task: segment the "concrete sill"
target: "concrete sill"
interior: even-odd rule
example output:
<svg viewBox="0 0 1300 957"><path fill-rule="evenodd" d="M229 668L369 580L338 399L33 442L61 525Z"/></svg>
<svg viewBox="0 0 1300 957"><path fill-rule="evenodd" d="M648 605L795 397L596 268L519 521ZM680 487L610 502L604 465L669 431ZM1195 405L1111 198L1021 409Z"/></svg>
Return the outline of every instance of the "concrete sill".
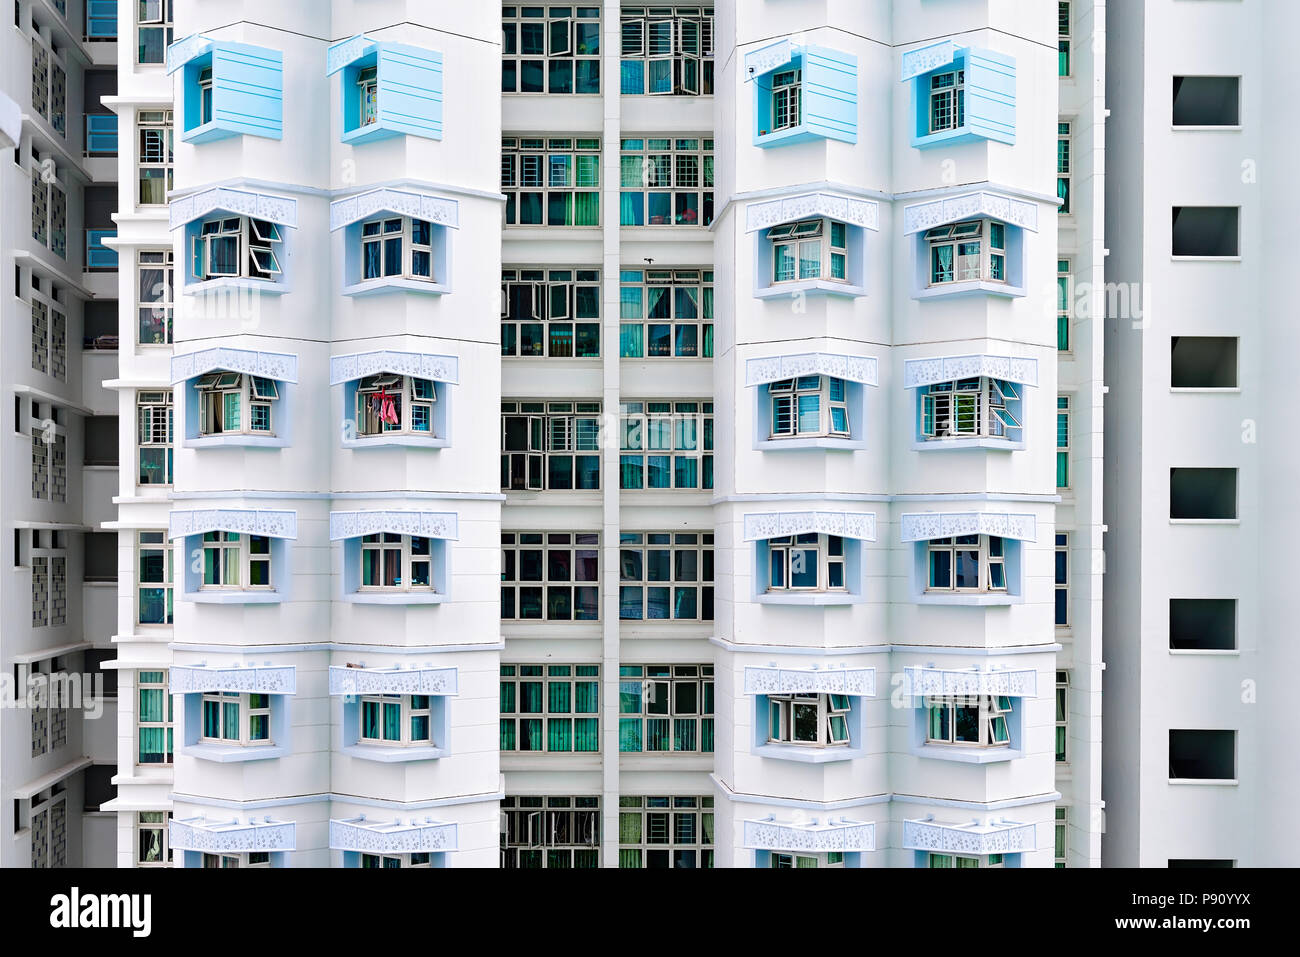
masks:
<svg viewBox="0 0 1300 957"><path fill-rule="evenodd" d="M361 760L383 763L401 763L430 760L435 760L446 756L450 753L446 748L430 747L386 747L356 744L345 746L341 749L343 753Z"/></svg>
<svg viewBox="0 0 1300 957"><path fill-rule="evenodd" d="M753 297L762 300L778 300L788 298L800 293L807 295L833 295L851 298L862 297L867 294L865 288L842 281L822 279L807 279L783 282L756 289Z"/></svg>
<svg viewBox="0 0 1300 957"><path fill-rule="evenodd" d="M272 745L266 746L229 746L205 744L186 745L179 749L181 755L218 763L231 763L275 759L290 753L286 747Z"/></svg>
<svg viewBox="0 0 1300 957"><path fill-rule="evenodd" d="M366 437L342 440L342 447L350 449L386 448L403 447L421 449L436 449L448 447L450 442L445 438L439 438L434 436L406 435L397 435Z"/></svg>
<svg viewBox="0 0 1300 957"><path fill-rule="evenodd" d="M753 448L758 451L767 452L789 451L814 448L819 448L834 451L854 451L867 449L866 441L839 437L810 437L808 438L778 438L754 441Z"/></svg>
<svg viewBox="0 0 1300 957"><path fill-rule="evenodd" d="M973 437L969 438L950 438L912 442L912 450L925 452L982 449L1005 451L1020 451L1026 448L1024 441L1015 441L993 437Z"/></svg>
<svg viewBox="0 0 1300 957"><path fill-rule="evenodd" d="M1177 394L1240 394L1243 390L1239 387L1171 387L1169 392Z"/></svg>
<svg viewBox="0 0 1300 957"><path fill-rule="evenodd" d="M440 295L451 292L449 285L428 281L394 277L392 278L368 280L344 286L341 293L345 296L361 297L394 292L412 292L430 295Z"/></svg>
<svg viewBox="0 0 1300 957"><path fill-rule="evenodd" d="M1168 520L1170 525L1209 526L1239 526L1241 522L1240 518L1224 519L1185 519L1171 518Z"/></svg>
<svg viewBox="0 0 1300 957"><path fill-rule="evenodd" d="M1240 657L1241 653L1239 649L1176 649L1170 648L1168 653L1172 656L1188 656L1195 657L1199 656L1210 657Z"/></svg>
<svg viewBox="0 0 1300 957"><path fill-rule="evenodd" d="M225 289L236 290L248 290L256 295L283 295L290 292L286 284L270 280L242 277L221 277L212 279L185 283L182 288L183 294L192 296Z"/></svg>
<svg viewBox="0 0 1300 957"><path fill-rule="evenodd" d="M925 745L911 747L911 754L920 757L953 762L979 764L999 763L1018 759L1025 756L1023 751L1006 747L990 748L937 745Z"/></svg>
<svg viewBox="0 0 1300 957"><path fill-rule="evenodd" d="M788 594L763 593L754 597L753 601L760 604L818 606L838 606L865 603L869 600L867 596L845 592L796 592Z"/></svg>
<svg viewBox="0 0 1300 957"><path fill-rule="evenodd" d="M1171 255L1171 262L1211 262L1234 263L1242 262L1242 258L1240 255L1232 256L1187 256Z"/></svg>
<svg viewBox="0 0 1300 957"><path fill-rule="evenodd" d="M1023 596L1007 594L933 594L923 593L915 597L915 603L923 605L993 606L1004 606L1024 603Z"/></svg>
<svg viewBox="0 0 1300 957"><path fill-rule="evenodd" d="M1191 779L1169 778L1167 782L1171 785L1188 786L1195 785L1221 787L1233 787L1238 786L1239 780L1235 778L1231 779Z"/></svg>
<svg viewBox="0 0 1300 957"><path fill-rule="evenodd" d="M819 764L853 760L864 755L864 749L845 746L811 747L803 747L796 745L772 743L754 746L753 753L760 757L795 762Z"/></svg>
<svg viewBox="0 0 1300 957"><path fill-rule="evenodd" d="M360 604L414 605L431 604L440 604L446 600L446 595L434 592L356 592L347 594L343 597L346 602Z"/></svg>
<svg viewBox="0 0 1300 957"><path fill-rule="evenodd" d="M186 448L215 448L219 447L238 448L285 448L290 443L282 436L238 434L233 433L189 438L185 438L181 444Z"/></svg>
<svg viewBox="0 0 1300 957"><path fill-rule="evenodd" d="M183 592L181 596L182 600L205 604L222 604L241 605L264 604L277 604L283 601L282 595L275 591L257 591L223 590L214 591Z"/></svg>
<svg viewBox="0 0 1300 957"><path fill-rule="evenodd" d="M1005 282L978 280L969 280L928 287L912 294L913 298L919 300L928 300L960 297L974 295L989 295L1010 298L1020 298L1026 295L1025 289Z"/></svg>
<svg viewBox="0 0 1300 957"><path fill-rule="evenodd" d="M1171 125L1170 130L1176 132L1240 132L1245 128L1241 125Z"/></svg>

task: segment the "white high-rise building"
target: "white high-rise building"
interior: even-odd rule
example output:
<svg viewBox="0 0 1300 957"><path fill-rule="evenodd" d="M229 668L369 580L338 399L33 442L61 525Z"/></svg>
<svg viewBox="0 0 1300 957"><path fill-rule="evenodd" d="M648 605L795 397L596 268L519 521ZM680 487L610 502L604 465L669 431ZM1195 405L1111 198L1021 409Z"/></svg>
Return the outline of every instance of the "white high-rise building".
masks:
<svg viewBox="0 0 1300 957"><path fill-rule="evenodd" d="M1285 546L1298 521L1291 498L1300 464L1280 396L1289 386L1297 336L1288 301L1291 273L1282 239L1297 210L1291 168L1297 136L1287 123L1266 121L1299 78L1288 44L1300 22L1300 9L1290 3L1147 1L1111 4L1109 99L1124 104L1125 123L1114 105L1107 154L1107 219L1106 494L1107 556L1104 790L1108 809L1102 860L1119 866L1281 866L1293 864L1299 833L1290 811L1298 785L1294 749L1287 732L1285 685L1300 663L1291 628L1295 603Z"/></svg>
<svg viewBox="0 0 1300 957"><path fill-rule="evenodd" d="M116 856L119 866L884 867L1089 867L1101 863L1101 324L1081 302L1103 279L1105 4L1038 0L731 0L682 4L456 5L400 0L150 0L117 5L117 79L107 100L120 126L114 230L117 308L117 369L86 368L118 426L116 514L75 520L116 535L116 617L96 640L117 682Z"/></svg>

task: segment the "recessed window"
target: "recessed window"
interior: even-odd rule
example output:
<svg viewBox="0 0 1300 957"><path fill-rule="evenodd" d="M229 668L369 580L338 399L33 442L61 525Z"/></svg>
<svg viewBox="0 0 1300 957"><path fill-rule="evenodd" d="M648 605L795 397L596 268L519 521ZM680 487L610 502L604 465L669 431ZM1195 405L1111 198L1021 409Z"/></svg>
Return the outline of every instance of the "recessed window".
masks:
<svg viewBox="0 0 1300 957"><path fill-rule="evenodd" d="M707 490L713 488L714 438L713 402L627 401L620 403L620 489L625 490Z"/></svg>
<svg viewBox="0 0 1300 957"><path fill-rule="evenodd" d="M171 390L151 390L137 392L137 437L138 471L137 484L142 485L172 485L173 445L173 411Z"/></svg>
<svg viewBox="0 0 1300 957"><path fill-rule="evenodd" d="M928 576L926 586L926 592L1007 592L1006 552L1004 539L998 536L976 534L929 540L927 546Z"/></svg>
<svg viewBox="0 0 1300 957"><path fill-rule="evenodd" d="M166 50L173 42L172 0L138 0L137 33L137 62L141 64L164 64Z"/></svg>
<svg viewBox="0 0 1300 957"><path fill-rule="evenodd" d="M168 690L168 672L164 670L154 671L136 671L138 703L136 714L136 723L138 740L137 765L171 765L174 759L173 740L173 699Z"/></svg>
<svg viewBox="0 0 1300 957"><path fill-rule="evenodd" d="M502 403L502 431L501 486L503 490L594 490L600 488L600 463L599 446L601 402L584 402L507 401Z"/></svg>
<svg viewBox="0 0 1300 957"><path fill-rule="evenodd" d="M502 140L501 171L501 189L506 195L505 224L509 226L599 226L601 140L597 138L575 138L507 137Z"/></svg>
<svg viewBox="0 0 1300 957"><path fill-rule="evenodd" d="M1238 384L1238 337L1173 336L1171 340L1171 387L1176 388L1236 388Z"/></svg>
<svg viewBox="0 0 1300 957"><path fill-rule="evenodd" d="M1057 161L1058 198L1060 202L1058 206L1058 213L1064 215L1071 214L1071 122L1062 121L1058 122Z"/></svg>
<svg viewBox="0 0 1300 957"><path fill-rule="evenodd" d="M270 695L261 693L216 692L203 694L202 702L200 742L210 744L257 746L270 745L271 705Z"/></svg>
<svg viewBox="0 0 1300 957"><path fill-rule="evenodd" d="M537 6L502 7L502 44L501 91L506 93L600 94L601 38L600 6L552 7ZM656 20L657 31L650 39L651 48L661 57L667 57L665 69L651 72L661 78L650 91L672 93L673 19ZM624 26L623 53L637 52Z"/></svg>
<svg viewBox="0 0 1300 957"><path fill-rule="evenodd" d="M1237 603L1235 599L1216 599L1193 598L1189 599L1169 599L1169 646L1171 650L1210 651L1227 651L1237 648L1236 633Z"/></svg>
<svg viewBox="0 0 1300 957"><path fill-rule="evenodd" d="M531 752L598 752L600 748L598 732L599 720L599 665L556 665L522 664L500 666L500 750Z"/></svg>
<svg viewBox="0 0 1300 957"><path fill-rule="evenodd" d="M620 533L619 615L624 620L712 620L714 612L713 533L671 533L667 532L633 533Z"/></svg>
<svg viewBox="0 0 1300 957"><path fill-rule="evenodd" d="M680 868L714 868L714 801L713 797L619 796L619 867L655 869Z"/></svg>
<svg viewBox="0 0 1300 957"><path fill-rule="evenodd" d="M1054 563L1054 595L1055 599L1054 618L1056 626L1061 627L1069 625L1069 534L1057 532L1055 536Z"/></svg>
<svg viewBox="0 0 1300 957"><path fill-rule="evenodd" d="M1170 468L1170 515L1171 519L1228 520L1237 519L1237 470L1233 468Z"/></svg>
<svg viewBox="0 0 1300 957"><path fill-rule="evenodd" d="M772 90L772 99L771 110L773 131L777 132L798 126L801 120L802 79L801 70L795 69L774 73L771 80Z"/></svg>
<svg viewBox="0 0 1300 957"><path fill-rule="evenodd" d="M164 531L142 531L137 532L137 621L143 625L171 625L173 621L173 574L172 547Z"/></svg>
<svg viewBox="0 0 1300 957"><path fill-rule="evenodd" d="M356 82L358 89L358 114L356 118L356 127L363 127L375 123L378 118L378 91L377 70L375 66L362 67L358 72Z"/></svg>
<svg viewBox="0 0 1300 957"><path fill-rule="evenodd" d="M361 539L360 557L361 565L360 590L365 591L433 591L432 573L433 560L431 538L382 532L365 535Z"/></svg>
<svg viewBox="0 0 1300 957"><path fill-rule="evenodd" d="M971 281L1007 282L1006 245L1006 224L993 220L973 220L936 227L925 232L924 238L929 247L929 282L930 286Z"/></svg>
<svg viewBox="0 0 1300 957"><path fill-rule="evenodd" d="M840 536L815 533L805 533L767 540L768 552L768 592L846 590L844 539Z"/></svg>
<svg viewBox="0 0 1300 957"><path fill-rule="evenodd" d="M192 275L198 281L227 277L242 277L272 280L282 272L277 252L283 241L280 227L269 221L243 216L203 221L192 241Z"/></svg>
<svg viewBox="0 0 1300 957"><path fill-rule="evenodd" d="M505 869L533 869L546 868L577 869L598 868L600 864L600 797L508 796L502 798L501 867Z"/></svg>
<svg viewBox="0 0 1300 957"><path fill-rule="evenodd" d="M1221 258L1233 258L1239 256L1239 207L1226 207L1183 206L1172 208L1172 255L1176 257Z"/></svg>
<svg viewBox="0 0 1300 957"><path fill-rule="evenodd" d="M774 869L831 868L844 868L844 857L842 852L830 852L814 854L800 854L775 852L770 855L770 868Z"/></svg>
<svg viewBox="0 0 1300 957"><path fill-rule="evenodd" d="M964 70L954 70L931 75L929 85L929 134L959 129L963 125L965 109L965 83Z"/></svg>
<svg viewBox="0 0 1300 957"><path fill-rule="evenodd" d="M1169 859L1168 868L1232 868L1236 866L1235 861L1230 859Z"/></svg>
<svg viewBox="0 0 1300 957"><path fill-rule="evenodd" d="M927 714L926 743L954 745L970 747L1009 747L1011 738L1007 719L1012 710L1012 699L1004 696L930 696L925 699Z"/></svg>
<svg viewBox="0 0 1300 957"><path fill-rule="evenodd" d="M1169 733L1169 777L1173 779L1198 780L1234 780L1236 776L1236 730L1177 730L1171 729Z"/></svg>
<svg viewBox="0 0 1300 957"><path fill-rule="evenodd" d="M711 95L714 91L713 9L685 7L651 8L648 13L644 8L624 9L620 24L621 37L620 92L624 95ZM579 30L587 25L578 23Z"/></svg>
<svg viewBox="0 0 1300 957"><path fill-rule="evenodd" d="M594 621L599 618L600 535L596 532L506 532L501 535L502 557L500 600L502 620Z"/></svg>
<svg viewBox="0 0 1300 957"><path fill-rule="evenodd" d="M362 696L360 703L360 725L359 740L362 745L433 747L432 734L430 697L426 695L406 695L390 694Z"/></svg>
<svg viewBox="0 0 1300 957"><path fill-rule="evenodd" d="M1003 438L1019 441L1023 430L1018 415L1021 399L1020 386L1009 381L983 376L932 384L920 390L921 412L921 437L926 440L973 438Z"/></svg>
<svg viewBox="0 0 1300 957"><path fill-rule="evenodd" d="M842 694L792 694L768 696L768 742L810 747L848 746L850 742L849 727L850 697Z"/></svg>
<svg viewBox="0 0 1300 957"><path fill-rule="evenodd" d="M712 270L654 269L626 269L620 271L620 358L713 358L714 275Z"/></svg>
<svg viewBox="0 0 1300 957"><path fill-rule="evenodd" d="M199 401L199 435L240 434L273 435L272 411L279 399L279 390L276 381L260 376L220 370L199 376L194 385Z"/></svg>
<svg viewBox="0 0 1300 957"><path fill-rule="evenodd" d="M137 129L139 141L137 161L138 191L138 205L166 205L173 183L174 145L173 112L169 110L141 110L137 117Z"/></svg>
<svg viewBox="0 0 1300 957"><path fill-rule="evenodd" d="M771 405L770 438L825 437L850 437L849 413L845 380L829 376L803 376L796 379L777 380L766 387Z"/></svg>
<svg viewBox="0 0 1300 957"><path fill-rule="evenodd" d="M844 223L822 218L777 225L768 229L766 235L772 246L773 284L823 278L847 283L847 227Z"/></svg>
<svg viewBox="0 0 1300 957"><path fill-rule="evenodd" d="M710 138L680 137L651 137L621 140L620 157L620 226L709 226L714 216L714 140Z"/></svg>
<svg viewBox="0 0 1300 957"><path fill-rule="evenodd" d="M199 867L217 869L240 868L270 868L270 852L248 852L239 854L224 854L202 853Z"/></svg>
<svg viewBox="0 0 1300 957"><path fill-rule="evenodd" d="M622 665L619 671L619 750L624 753L713 752L715 727L713 665Z"/></svg>
<svg viewBox="0 0 1300 957"><path fill-rule="evenodd" d="M501 356L568 358L594 358L600 356L601 274L599 269L553 269L507 268L502 271Z"/></svg>
<svg viewBox="0 0 1300 957"><path fill-rule="evenodd" d="M1240 78L1235 76L1173 76L1173 95L1172 120L1175 127L1195 127L1238 126L1240 122L1240 98L1239 94Z"/></svg>

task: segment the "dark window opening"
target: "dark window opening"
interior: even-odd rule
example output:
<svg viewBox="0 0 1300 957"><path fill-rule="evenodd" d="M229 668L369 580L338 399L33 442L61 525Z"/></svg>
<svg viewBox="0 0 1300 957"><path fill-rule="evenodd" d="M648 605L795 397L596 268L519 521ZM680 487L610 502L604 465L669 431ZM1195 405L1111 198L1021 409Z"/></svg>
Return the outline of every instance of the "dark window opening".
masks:
<svg viewBox="0 0 1300 957"><path fill-rule="evenodd" d="M90 466L115 466L119 465L118 444L118 415L89 416L85 420L84 443L84 464Z"/></svg>
<svg viewBox="0 0 1300 957"><path fill-rule="evenodd" d="M1183 257L1235 257L1239 255L1239 207L1201 207L1185 206L1172 208L1172 255Z"/></svg>
<svg viewBox="0 0 1300 957"><path fill-rule="evenodd" d="M1237 519L1237 470L1232 468L1170 468L1170 518L1175 519Z"/></svg>
<svg viewBox="0 0 1300 957"><path fill-rule="evenodd" d="M1177 730L1171 729L1169 733L1169 777L1176 779L1231 780L1236 778L1236 732L1231 730Z"/></svg>
<svg viewBox="0 0 1300 957"><path fill-rule="evenodd" d="M1236 126L1240 124L1239 107L1239 76L1173 76L1173 126Z"/></svg>
<svg viewBox="0 0 1300 957"><path fill-rule="evenodd" d="M83 580L89 582L115 582L117 578L117 534L113 532L86 532L83 538L84 555Z"/></svg>
<svg viewBox="0 0 1300 957"><path fill-rule="evenodd" d="M1236 599L1169 599L1169 647L1174 650L1232 650L1236 648Z"/></svg>
<svg viewBox="0 0 1300 957"><path fill-rule="evenodd" d="M1232 337L1173 336L1171 340L1171 386L1175 388L1236 388L1238 384L1237 362L1238 338Z"/></svg>

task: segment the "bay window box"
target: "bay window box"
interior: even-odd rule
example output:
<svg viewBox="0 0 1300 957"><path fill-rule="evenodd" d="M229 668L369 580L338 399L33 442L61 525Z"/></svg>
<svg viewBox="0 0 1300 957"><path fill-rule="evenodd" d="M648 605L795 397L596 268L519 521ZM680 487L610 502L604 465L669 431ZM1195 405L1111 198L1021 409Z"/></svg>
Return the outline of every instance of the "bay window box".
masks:
<svg viewBox="0 0 1300 957"><path fill-rule="evenodd" d="M172 665L168 676L170 691L182 697L182 755L222 763L274 759L290 752L290 729L289 700L296 691L296 672L293 666L202 665Z"/></svg>
<svg viewBox="0 0 1300 957"><path fill-rule="evenodd" d="M914 716L910 751L915 756L931 759L983 764L1014 760L1024 756L1024 698L1037 696L1036 670L1028 669L1000 669L988 670L907 666L903 670L902 695L911 698Z"/></svg>
<svg viewBox="0 0 1300 957"><path fill-rule="evenodd" d="M1015 143L1016 107L1016 62L1014 57L982 48L957 46L952 40L939 43L903 53L901 81L912 84L914 119L911 143L919 150L943 145L984 142Z"/></svg>
<svg viewBox="0 0 1300 957"><path fill-rule="evenodd" d="M343 542L343 599L350 602L376 604L436 604L446 600L449 581L449 540L457 537L455 513L363 511L362 512L331 512L331 540Z"/></svg>
<svg viewBox="0 0 1300 957"><path fill-rule="evenodd" d="M926 857L925 866L929 868L1004 868L1006 855L1000 854L991 854L980 857L955 854L928 853Z"/></svg>
<svg viewBox="0 0 1300 957"><path fill-rule="evenodd" d="M950 823L936 820L932 814L923 818L903 820L902 848L914 852L915 866L919 868L975 867L990 866L1020 867L1023 853L1037 850L1037 825L995 818L982 822L977 819Z"/></svg>
<svg viewBox="0 0 1300 957"><path fill-rule="evenodd" d="M859 297L866 295L866 231L878 229L878 208L875 202L822 194L810 194L750 204L746 209L747 231L755 234L755 256L754 297L761 299L784 298L796 294Z"/></svg>
<svg viewBox="0 0 1300 957"><path fill-rule="evenodd" d="M327 50L326 75L340 74L339 90L341 142L355 145L374 142L394 136L411 135L441 141L443 134L443 55L439 52L407 44L372 40L362 34L333 44Z"/></svg>
<svg viewBox="0 0 1300 957"><path fill-rule="evenodd" d="M841 536L823 535L813 532L767 540L768 564L767 589L769 593L787 591L845 591L845 543Z"/></svg>
<svg viewBox="0 0 1300 957"><path fill-rule="evenodd" d="M763 148L826 140L856 143L858 128L858 63L855 55L817 45L794 42L787 38L749 53L744 57L744 79L754 84L754 118L753 145Z"/></svg>
<svg viewBox="0 0 1300 957"><path fill-rule="evenodd" d="M403 446L415 448L443 448L450 445L451 388L458 380L458 358L451 356L382 351L331 357L331 385L343 385L342 444L344 448L359 449L389 446Z"/></svg>
<svg viewBox="0 0 1300 957"><path fill-rule="evenodd" d="M398 291L439 295L450 292L451 254L449 230L458 227L458 201L427 194L381 188L368 191L333 202L330 209L332 231L343 230L344 254L343 295L362 296Z"/></svg>
<svg viewBox="0 0 1300 957"><path fill-rule="evenodd" d="M929 451L938 449L987 448L1015 450L1024 448L1025 389L1037 385L1037 360L1030 358L983 355L968 355L907 360L904 367L904 386L916 389L914 450Z"/></svg>
<svg viewBox="0 0 1300 957"><path fill-rule="evenodd" d="M1011 697L1002 696L981 696L972 697L956 696L930 696L923 699L927 717L925 744L933 744L988 748L1009 747L1011 742L1008 721L1013 709Z"/></svg>
<svg viewBox="0 0 1300 957"><path fill-rule="evenodd" d="M996 605L1017 604L1024 601L1024 543L1034 541L1037 523L1033 514L980 512L948 513L906 513L901 516L902 542L914 546L912 581L913 600L919 604Z"/></svg>
<svg viewBox="0 0 1300 957"><path fill-rule="evenodd" d="M263 604L281 602L289 584L289 541L296 538L296 512L259 509L218 509L172 511L169 521L169 538L181 538L185 554L192 558L183 568L183 600L211 604Z"/></svg>
<svg viewBox="0 0 1300 957"><path fill-rule="evenodd" d="M1026 233L1037 232L1037 204L997 194L982 192L938 199L904 208L904 232L912 238L914 265L913 298L926 299L975 294L989 294L1016 298L1025 296Z"/></svg>
<svg viewBox="0 0 1300 957"><path fill-rule="evenodd" d="M840 356L817 353L747 360L746 385L754 389L756 406L753 447L760 451L771 451L813 448L853 450L866 448L866 407L865 386L877 384L876 358Z"/></svg>
<svg viewBox="0 0 1300 957"><path fill-rule="evenodd" d="M752 753L761 757L810 763L821 763L854 759L865 754L865 699L875 695L875 671L870 668L768 667L745 667L743 683L744 693L755 699Z"/></svg>
<svg viewBox="0 0 1300 957"><path fill-rule="evenodd" d="M172 357L172 384L179 387L185 448L228 446L275 448L290 445L290 401L297 378L297 356L218 347Z"/></svg>
<svg viewBox="0 0 1300 957"><path fill-rule="evenodd" d="M438 668L417 665L372 667L351 663L345 666L331 666L329 670L329 694L341 697L343 712L342 719L343 753L364 760L384 763L407 762L437 759L449 754L448 697L458 694L458 673L456 668Z"/></svg>
<svg viewBox="0 0 1300 957"><path fill-rule="evenodd" d="M279 140L283 131L283 54L277 50L223 40L215 40L196 34L172 43L167 52L167 73L182 71L180 86L184 106L182 140L199 144L239 135L253 135Z"/></svg>
<svg viewBox="0 0 1300 957"><path fill-rule="evenodd" d="M278 295L288 291L290 253L286 241L286 229L297 225L297 201L291 198L226 187L210 187L172 199L167 208L171 229L184 229L182 244L187 263L184 271L183 294L194 295L211 288L231 286L257 290L262 295Z"/></svg>
<svg viewBox="0 0 1300 957"><path fill-rule="evenodd" d="M875 541L875 513L818 512L750 513L744 516L744 540L754 543L754 601L758 603L820 605L854 604L864 601L863 541Z"/></svg>

